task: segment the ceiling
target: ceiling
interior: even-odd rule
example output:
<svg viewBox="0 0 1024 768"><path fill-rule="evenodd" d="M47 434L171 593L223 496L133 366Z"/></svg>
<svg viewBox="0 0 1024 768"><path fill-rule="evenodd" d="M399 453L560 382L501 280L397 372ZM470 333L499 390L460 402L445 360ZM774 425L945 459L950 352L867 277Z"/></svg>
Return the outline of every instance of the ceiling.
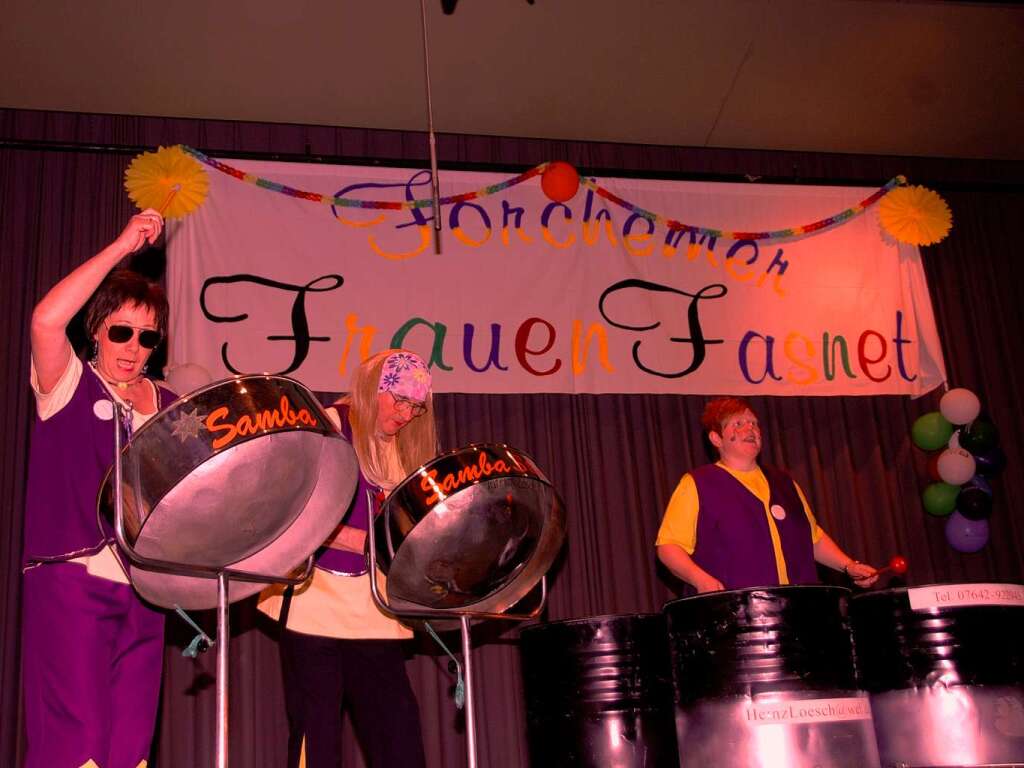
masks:
<svg viewBox="0 0 1024 768"><path fill-rule="evenodd" d="M708 147L769 149L1024 160L1024 4L872 0L524 0L459 0L452 14L443 13L441 0L426 0L434 128L444 132ZM419 0L234 0L179 0L173 3L129 3L124 0L0 0L0 107L424 130L428 122Z"/></svg>

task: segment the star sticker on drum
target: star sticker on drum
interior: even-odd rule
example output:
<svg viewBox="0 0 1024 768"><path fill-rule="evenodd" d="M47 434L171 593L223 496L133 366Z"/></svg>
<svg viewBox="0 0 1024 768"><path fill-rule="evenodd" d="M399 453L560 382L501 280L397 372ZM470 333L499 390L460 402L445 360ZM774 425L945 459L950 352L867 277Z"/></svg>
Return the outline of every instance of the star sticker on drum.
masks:
<svg viewBox="0 0 1024 768"><path fill-rule="evenodd" d="M203 427L203 417L199 415L197 409L193 409L191 412L181 411L177 420L173 422L172 435L179 438L183 444L187 439L198 437L199 432Z"/></svg>

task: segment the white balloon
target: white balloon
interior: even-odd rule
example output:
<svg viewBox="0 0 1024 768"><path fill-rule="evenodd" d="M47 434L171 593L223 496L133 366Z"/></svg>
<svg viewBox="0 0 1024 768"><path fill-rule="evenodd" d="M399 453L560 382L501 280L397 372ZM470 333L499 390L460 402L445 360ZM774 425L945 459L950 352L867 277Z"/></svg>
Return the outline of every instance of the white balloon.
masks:
<svg viewBox="0 0 1024 768"><path fill-rule="evenodd" d="M940 401L939 409L942 415L951 423L955 425L962 425L974 421L979 415L981 406L978 397L972 392L965 388L954 388L945 393Z"/></svg>
<svg viewBox="0 0 1024 768"><path fill-rule="evenodd" d="M171 390L180 396L188 394L210 383L214 377L203 366L193 363L185 363L172 366L167 372L166 381Z"/></svg>
<svg viewBox="0 0 1024 768"><path fill-rule="evenodd" d="M975 475L976 465L974 457L968 451L959 448L944 450L937 460L937 470L940 477L943 481L951 485L961 485L969 481Z"/></svg>
<svg viewBox="0 0 1024 768"><path fill-rule="evenodd" d="M960 449L959 438L959 430L955 430L950 438L948 442L947 447L951 449Z"/></svg>

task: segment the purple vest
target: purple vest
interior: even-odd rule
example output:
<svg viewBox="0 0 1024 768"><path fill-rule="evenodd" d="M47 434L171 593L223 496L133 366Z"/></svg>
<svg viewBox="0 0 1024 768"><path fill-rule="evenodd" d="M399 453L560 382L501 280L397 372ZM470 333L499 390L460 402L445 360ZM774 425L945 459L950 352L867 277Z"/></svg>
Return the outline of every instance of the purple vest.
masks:
<svg viewBox="0 0 1024 768"><path fill-rule="evenodd" d="M346 525L366 531L369 523L369 506L367 498L367 490L375 499L382 490L378 486L371 484L364 475L360 467L358 482L354 497L349 507L340 518ZM317 555L317 565L331 571L352 575L364 573L367 569L366 559L363 555L324 546ZM351 442L352 438L351 426L349 422L349 408L346 404L336 406L340 418L342 435Z"/></svg>
<svg viewBox="0 0 1024 768"><path fill-rule="evenodd" d="M109 526L101 529L97 519L97 495L100 484L113 461L114 449L114 418L100 419L93 408L98 401L112 401L112 397L92 369L86 364L70 402L44 422L36 415L31 436L23 556L23 564L63 560L97 552L113 535ZM173 402L176 396L158 385L159 410Z"/></svg>
<svg viewBox="0 0 1024 768"><path fill-rule="evenodd" d="M760 586L778 586L779 580L771 537L763 503L738 480L717 465L704 465L690 473L695 480L699 503L694 560L698 565L723 583L726 589L741 589ZM785 512L784 520L775 519L790 584L818 584L810 525L795 486L789 475L778 469L762 466L770 488L770 506L780 505Z"/></svg>

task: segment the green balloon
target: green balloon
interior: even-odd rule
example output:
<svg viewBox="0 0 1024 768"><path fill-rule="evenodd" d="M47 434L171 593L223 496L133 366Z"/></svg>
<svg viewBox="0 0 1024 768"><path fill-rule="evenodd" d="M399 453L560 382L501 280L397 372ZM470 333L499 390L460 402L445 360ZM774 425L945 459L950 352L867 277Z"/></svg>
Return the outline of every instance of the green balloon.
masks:
<svg viewBox="0 0 1024 768"><path fill-rule="evenodd" d="M958 494L962 488L942 482L938 482L928 485L922 496L924 508L930 514L934 516L945 516L950 514L955 510Z"/></svg>
<svg viewBox="0 0 1024 768"><path fill-rule="evenodd" d="M954 431L953 425L938 411L933 411L919 417L912 426L912 438L915 445L924 450L931 451L946 447Z"/></svg>

